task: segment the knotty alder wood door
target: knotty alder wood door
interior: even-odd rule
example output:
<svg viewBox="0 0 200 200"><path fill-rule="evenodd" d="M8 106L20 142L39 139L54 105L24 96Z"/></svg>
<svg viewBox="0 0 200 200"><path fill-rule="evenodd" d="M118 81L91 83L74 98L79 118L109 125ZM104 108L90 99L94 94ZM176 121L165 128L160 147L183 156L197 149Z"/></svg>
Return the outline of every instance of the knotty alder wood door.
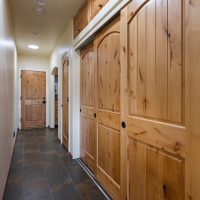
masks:
<svg viewBox="0 0 200 200"><path fill-rule="evenodd" d="M151 200L157 199L184 200L184 195L185 143L185 106L184 99L185 88L183 54L183 29L182 25L183 7L183 1L179 0L140 0L136 1L132 1L128 6L124 8L121 14L121 119L124 121L121 133L122 160L121 158L122 199L135 200Z"/></svg>
<svg viewBox="0 0 200 200"><path fill-rule="evenodd" d="M106 4L109 0L91 0L91 18L94 18L98 13Z"/></svg>
<svg viewBox="0 0 200 200"><path fill-rule="evenodd" d="M22 116L22 127L23 129L30 128L36 128L45 127L46 121L46 73L44 72L28 71L22 71L21 74L21 90L22 96L21 100Z"/></svg>
<svg viewBox="0 0 200 200"><path fill-rule="evenodd" d="M62 106L63 110L62 109L63 115L63 144L68 150L69 136L68 124L69 114L69 53L67 53L63 58L63 85L62 90L63 88Z"/></svg>
<svg viewBox="0 0 200 200"><path fill-rule="evenodd" d="M89 44L81 50L81 158L89 168L90 168L93 173L95 169L96 154L95 151L96 146L95 121L95 115L94 117L95 109L95 72L94 51L93 42Z"/></svg>
<svg viewBox="0 0 200 200"><path fill-rule="evenodd" d="M96 77L96 96L96 104L95 109L97 116L96 122L97 140L97 178L100 182L114 199L116 200L120 198L120 22L118 17L98 34L95 40L96 70L97 70Z"/></svg>

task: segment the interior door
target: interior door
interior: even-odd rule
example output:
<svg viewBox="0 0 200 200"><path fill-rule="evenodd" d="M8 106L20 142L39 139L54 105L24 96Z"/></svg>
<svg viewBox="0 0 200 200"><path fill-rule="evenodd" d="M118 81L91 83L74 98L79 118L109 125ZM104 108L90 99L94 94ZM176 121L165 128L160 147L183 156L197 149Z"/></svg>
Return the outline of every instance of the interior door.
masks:
<svg viewBox="0 0 200 200"><path fill-rule="evenodd" d="M62 103L63 111L63 144L68 150L69 136L68 120L69 118L69 54L67 53L63 58L63 95L62 99L63 105Z"/></svg>
<svg viewBox="0 0 200 200"><path fill-rule="evenodd" d="M96 105L95 109L97 116L96 131L97 129L97 177L100 182L114 199L116 200L120 198L120 20L118 16L114 21L101 31L97 36L95 40L96 68L97 71L96 76Z"/></svg>
<svg viewBox="0 0 200 200"><path fill-rule="evenodd" d="M123 9L121 17L121 43L122 47L121 54L121 81L121 100L122 122L121 140L122 152L121 168L122 172L121 176L122 180L122 199L137 200L161 199L184 200L185 171L185 140L186 136L185 131L185 93L184 89L185 81L183 55L183 30L182 32L183 1L179 0L142 0L140 1L132 1L127 7Z"/></svg>
<svg viewBox="0 0 200 200"><path fill-rule="evenodd" d="M95 155L96 142L95 129L95 115L94 117L95 109L95 70L94 53L94 49L93 42L92 42L82 49L81 50L81 158L85 163L91 170L93 173L95 169L95 160L96 162Z"/></svg>
<svg viewBox="0 0 200 200"><path fill-rule="evenodd" d="M22 92L21 101L22 114L21 117L22 127L23 129L30 128L36 128L45 127L46 123L46 73L44 72L28 71L22 71L21 74L21 94Z"/></svg>

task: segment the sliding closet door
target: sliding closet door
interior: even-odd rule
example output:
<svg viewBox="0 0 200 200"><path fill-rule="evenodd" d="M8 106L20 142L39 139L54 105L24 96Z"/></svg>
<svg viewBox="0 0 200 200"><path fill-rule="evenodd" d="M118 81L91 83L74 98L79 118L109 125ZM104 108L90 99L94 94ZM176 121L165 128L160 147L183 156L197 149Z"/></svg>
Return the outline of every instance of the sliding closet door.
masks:
<svg viewBox="0 0 200 200"><path fill-rule="evenodd" d="M96 110L97 122L96 126L97 134L97 178L110 195L116 200L120 198L120 23L119 18L117 18L97 35L95 42L96 64L96 68L97 72L96 77Z"/></svg>
<svg viewBox="0 0 200 200"><path fill-rule="evenodd" d="M121 109L123 125L121 133L122 158L121 163L122 171L121 175L122 183L122 199L135 200L162 200L166 199L175 200L184 200L184 186L185 138L185 119L184 84L183 39L182 19L183 13L183 0L140 0L138 1L132 1L127 7L123 9L121 17L121 70L122 74L121 85Z"/></svg>
<svg viewBox="0 0 200 200"><path fill-rule="evenodd" d="M95 166L95 149L96 145L95 136L95 119L94 115L95 111L94 112L95 106L95 70L94 55L93 42L92 42L82 49L81 50L81 158L90 169L94 172Z"/></svg>

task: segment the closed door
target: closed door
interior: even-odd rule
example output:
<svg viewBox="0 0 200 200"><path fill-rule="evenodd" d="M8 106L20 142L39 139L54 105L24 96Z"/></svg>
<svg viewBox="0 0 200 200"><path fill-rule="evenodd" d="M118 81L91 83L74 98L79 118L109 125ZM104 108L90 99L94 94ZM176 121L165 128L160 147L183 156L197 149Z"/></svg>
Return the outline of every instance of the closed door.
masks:
<svg viewBox="0 0 200 200"><path fill-rule="evenodd" d="M98 34L95 40L96 70L97 70L96 77L96 103L95 110L97 117L96 121L97 141L97 178L109 193L115 200L120 198L120 22L118 17Z"/></svg>
<svg viewBox="0 0 200 200"><path fill-rule="evenodd" d="M69 83L69 54L66 54L63 58L63 95L62 99L63 115L63 142L64 146L68 149L69 137L68 123L69 115Z"/></svg>
<svg viewBox="0 0 200 200"><path fill-rule="evenodd" d="M145 1L132 1L127 7L123 9L121 16L121 43L122 47L121 56L121 90L122 132L121 130L122 154L121 166L122 172L122 199L135 200L165 199L176 200L184 200L185 151L185 125L184 68L182 48L183 48L183 30L182 32L183 1L179 0L155 0Z"/></svg>
<svg viewBox="0 0 200 200"><path fill-rule="evenodd" d="M95 126L95 114L94 116L95 110L95 72L94 51L93 42L84 47L81 51L81 158L85 163L91 170L93 173L95 169L95 159L96 161L95 154L96 143Z"/></svg>
<svg viewBox="0 0 200 200"><path fill-rule="evenodd" d="M21 116L22 128L26 129L27 128L36 128L45 127L46 123L46 73L44 72L28 71L22 71L21 76L21 94L22 92L21 101L22 114Z"/></svg>

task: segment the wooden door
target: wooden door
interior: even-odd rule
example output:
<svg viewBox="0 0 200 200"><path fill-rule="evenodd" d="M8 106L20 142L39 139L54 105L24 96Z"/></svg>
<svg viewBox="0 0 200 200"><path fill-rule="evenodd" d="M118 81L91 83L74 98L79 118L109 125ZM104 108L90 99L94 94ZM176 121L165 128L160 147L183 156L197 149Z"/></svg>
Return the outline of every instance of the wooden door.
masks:
<svg viewBox="0 0 200 200"><path fill-rule="evenodd" d="M91 0L91 17L94 18L98 13L105 5L109 0Z"/></svg>
<svg viewBox="0 0 200 200"><path fill-rule="evenodd" d="M120 21L118 17L98 34L95 40L96 66L97 73L96 74L96 104L95 109L97 116L96 131L97 129L97 178L110 195L116 200L120 198Z"/></svg>
<svg viewBox="0 0 200 200"><path fill-rule="evenodd" d="M184 182L185 148L185 96L185 89L183 53L183 29L182 25L183 7L183 0L140 0L138 1L132 1L127 7L123 9L121 16L121 117L122 125L121 134L122 160L121 158L122 199L135 200L165 199L176 200L184 200Z"/></svg>
<svg viewBox="0 0 200 200"><path fill-rule="evenodd" d="M46 73L44 72L28 71L22 71L21 76L21 104L22 112L21 116L22 120L21 119L23 129L30 128L36 128L45 127L46 125Z"/></svg>
<svg viewBox="0 0 200 200"><path fill-rule="evenodd" d="M68 122L69 118L69 53L67 53L63 58L63 88L62 86L63 93L62 97L63 117L63 122L62 120L63 126L63 144L68 150L69 138Z"/></svg>
<svg viewBox="0 0 200 200"><path fill-rule="evenodd" d="M83 4L79 10L77 14L74 18L73 22L74 26L73 25L74 30L73 28L74 34L74 38L76 38L82 30L86 27L90 20L91 15L90 12L90 0L85 0Z"/></svg>
<svg viewBox="0 0 200 200"><path fill-rule="evenodd" d="M95 154L96 143L95 128L95 115L94 117L95 109L95 72L94 51L93 42L92 42L82 49L81 50L81 158L85 163L91 170L93 173L95 169L95 159L96 161Z"/></svg>
<svg viewBox="0 0 200 200"><path fill-rule="evenodd" d="M187 136L186 167L186 189L185 196L186 200L195 200L200 199L200 158L199 154L200 150L200 106L200 91L199 87L200 83L200 58L199 54L200 50L200 1L192 1L184 0L185 6L185 39L184 37L185 45L184 52L185 57L184 62L185 62L186 86L186 128Z"/></svg>

